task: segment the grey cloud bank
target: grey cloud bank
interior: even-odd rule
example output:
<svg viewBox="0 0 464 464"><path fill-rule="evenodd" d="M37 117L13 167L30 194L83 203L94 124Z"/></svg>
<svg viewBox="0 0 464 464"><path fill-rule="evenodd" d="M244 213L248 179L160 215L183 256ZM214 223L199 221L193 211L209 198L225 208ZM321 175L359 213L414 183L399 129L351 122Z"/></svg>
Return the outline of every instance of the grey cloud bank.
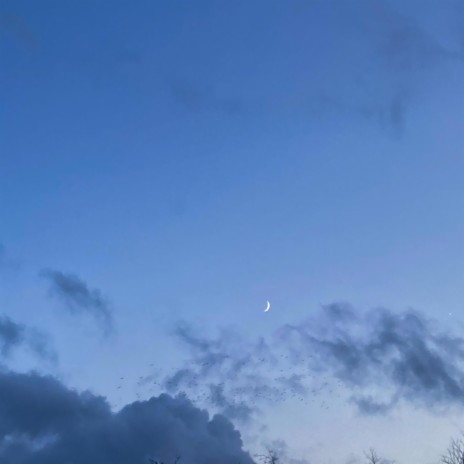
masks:
<svg viewBox="0 0 464 464"><path fill-rule="evenodd" d="M105 399L88 392L78 393L68 388L54 378L41 376L35 373L23 374L0 371L0 460L6 463L51 464L67 462L78 464L98 463L109 464L146 463L150 457L169 463L174 462L175 456L181 456L182 461L191 464L254 463L248 453L243 450L240 434L226 417L220 415L209 416L207 412L194 407L190 401L181 397L174 398L165 394L147 401L129 404L118 412L112 412Z"/></svg>

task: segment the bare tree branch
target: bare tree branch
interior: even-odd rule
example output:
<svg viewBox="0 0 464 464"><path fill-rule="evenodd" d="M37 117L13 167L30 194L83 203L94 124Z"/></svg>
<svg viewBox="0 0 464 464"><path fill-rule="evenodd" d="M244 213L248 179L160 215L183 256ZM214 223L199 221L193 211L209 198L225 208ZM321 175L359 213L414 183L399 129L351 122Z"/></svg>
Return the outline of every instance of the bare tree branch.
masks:
<svg viewBox="0 0 464 464"><path fill-rule="evenodd" d="M278 452L272 449L268 449L266 454L258 455L255 456L260 460L262 464L277 464L279 460Z"/></svg>
<svg viewBox="0 0 464 464"><path fill-rule="evenodd" d="M446 452L441 458L442 464L464 464L464 442L462 438L457 439L453 439Z"/></svg>
<svg viewBox="0 0 464 464"><path fill-rule="evenodd" d="M377 454L374 448L370 447L368 451L364 451L364 454L367 461L367 464L380 464L381 459L380 458Z"/></svg>

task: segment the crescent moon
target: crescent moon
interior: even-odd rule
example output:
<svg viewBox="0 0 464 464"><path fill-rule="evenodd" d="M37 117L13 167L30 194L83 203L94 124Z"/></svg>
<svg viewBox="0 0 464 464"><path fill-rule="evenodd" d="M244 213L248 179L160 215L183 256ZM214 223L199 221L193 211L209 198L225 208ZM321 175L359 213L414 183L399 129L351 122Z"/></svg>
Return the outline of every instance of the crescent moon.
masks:
<svg viewBox="0 0 464 464"><path fill-rule="evenodd" d="M268 301L267 300L267 304L265 309L264 312L268 312L271 306L270 302Z"/></svg>

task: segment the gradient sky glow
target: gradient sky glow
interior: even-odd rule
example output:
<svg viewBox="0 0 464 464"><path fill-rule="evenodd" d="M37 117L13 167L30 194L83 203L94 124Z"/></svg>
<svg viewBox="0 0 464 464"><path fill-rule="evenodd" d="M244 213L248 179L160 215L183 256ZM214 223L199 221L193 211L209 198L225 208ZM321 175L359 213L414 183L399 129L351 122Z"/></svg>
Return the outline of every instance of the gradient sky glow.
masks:
<svg viewBox="0 0 464 464"><path fill-rule="evenodd" d="M323 367L310 382L343 382L330 393L324 389L311 403L311 385L303 407L294 397L285 401L255 400L260 410L244 421L220 403L198 398L192 388L137 385L141 380L165 379L185 366L199 368L201 382L233 388L243 371L211 372L197 364L215 351L238 359L248 352L247 369L265 352L264 376L275 369L269 349L281 356L330 344L339 337L375 343L391 316L375 324L375 310L398 315L398 336L429 336L432 353L444 353L450 379L464 379L460 343L445 337L458 336L464 325L464 134L464 4L457 0L243 0L103 1L0 1L0 305L4 316L27 327L18 340L0 323L1 365L18 374L34 370L54 376L61 384L42 388L88 390L105 397L113 411L159 394L186 391L196 406L227 415L242 435L244 447L253 456L269 444L286 449L288 459L331 464L362 459L362 451L374 445L383 456L405 464L435 464L451 439L463 428L464 403L448 383L438 386L432 379L414 399L415 376L393 369L392 384L370 373L355 382L342 369L350 364L341 354L320 354ZM378 414L361 413L353 396L385 397L390 387L401 396L395 405ZM340 315L340 332L330 327L338 321L332 302L348 314L369 314L353 329ZM297 359L281 368L286 375L310 372ZM314 334L295 348L286 336L292 331ZM171 400L163 399L155 407L170 411ZM273 304L270 312L263 314L267 299ZM243 404L255 401L248 391Z"/></svg>

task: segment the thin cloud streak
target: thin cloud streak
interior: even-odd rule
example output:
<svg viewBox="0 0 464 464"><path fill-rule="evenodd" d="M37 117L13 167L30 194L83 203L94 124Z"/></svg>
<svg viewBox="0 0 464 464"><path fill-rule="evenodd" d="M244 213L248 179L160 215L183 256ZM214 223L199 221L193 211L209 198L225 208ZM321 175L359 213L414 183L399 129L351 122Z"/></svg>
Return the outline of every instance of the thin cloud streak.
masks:
<svg viewBox="0 0 464 464"><path fill-rule="evenodd" d="M12 356L13 352L18 350L24 347L32 352L41 359L55 363L57 360L57 355L52 346L49 337L38 329L29 327L23 324L18 323L5 316L0 316L0 354L3 359L8 359Z"/></svg>
<svg viewBox="0 0 464 464"><path fill-rule="evenodd" d="M86 313L91 315L97 321L107 336L114 331L114 325L112 311L109 303L99 289L92 289L81 279L77 276L73 274L49 269L45 269L38 274L49 281L50 285L49 294L62 302L64 306L71 314L78 315Z"/></svg>
<svg viewBox="0 0 464 464"><path fill-rule="evenodd" d="M421 87L432 74L432 70L451 64L460 65L464 63L464 44L460 38L461 30L452 23L446 25L452 40L445 44L415 12L407 14L392 1L362 1L350 3L348 8L344 2L334 2L335 6L328 7L343 14L328 14L326 2L313 2L309 11L302 12L302 16L312 14L308 21L312 21L320 15L328 24L325 30L346 29L352 40L341 49L339 44L333 44L328 57L318 56L316 52L302 50L301 59L311 63L315 70L304 83L296 77L294 68L300 69L298 65L290 61L282 71L286 79L295 82L291 88L276 89L272 95L261 94L258 89L240 87L241 79L226 79L227 87L222 87L218 81L212 82L188 75L167 79L167 88L174 100L190 111L219 113L261 117L272 114L288 117L295 115L317 120L325 116L358 119L377 125L393 135L402 135L406 127L409 112L420 96L424 97ZM441 2L434 8L440 12L447 11L450 18L460 17L464 19L462 8L455 2ZM307 40L318 40L322 43L331 43L331 36L320 30L318 38L308 34ZM353 60L338 59L332 63L330 56L338 56L342 51ZM330 72L318 74L316 70L331 66ZM280 6L282 15L287 13L285 6Z"/></svg>

